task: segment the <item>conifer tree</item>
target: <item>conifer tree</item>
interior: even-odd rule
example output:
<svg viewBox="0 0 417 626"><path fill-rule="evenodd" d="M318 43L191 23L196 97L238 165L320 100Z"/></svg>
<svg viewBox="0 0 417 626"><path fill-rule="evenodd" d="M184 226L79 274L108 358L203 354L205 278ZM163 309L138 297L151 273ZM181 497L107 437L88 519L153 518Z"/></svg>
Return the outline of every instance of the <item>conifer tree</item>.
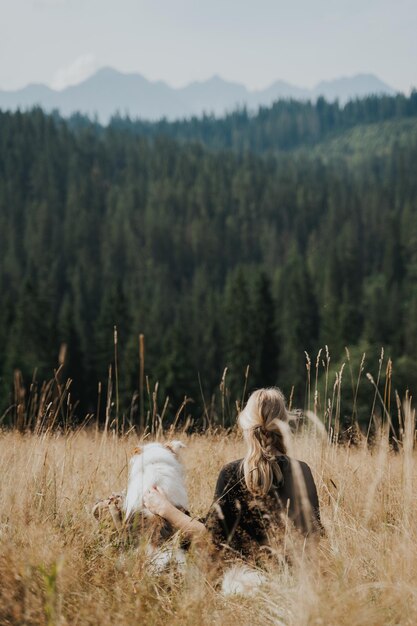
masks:
<svg viewBox="0 0 417 626"><path fill-rule="evenodd" d="M256 387L271 386L277 384L277 374L279 359L276 333L275 312L275 304L272 297L270 282L264 271L258 270L255 275L253 294L253 327L255 356L252 364L251 383Z"/></svg>
<svg viewBox="0 0 417 626"><path fill-rule="evenodd" d="M228 369L229 383L232 394L238 397L244 386L246 368L254 363L255 355L255 334L254 313L244 266L238 266L228 278L225 290L225 322L223 330L225 339L226 353L226 365Z"/></svg>

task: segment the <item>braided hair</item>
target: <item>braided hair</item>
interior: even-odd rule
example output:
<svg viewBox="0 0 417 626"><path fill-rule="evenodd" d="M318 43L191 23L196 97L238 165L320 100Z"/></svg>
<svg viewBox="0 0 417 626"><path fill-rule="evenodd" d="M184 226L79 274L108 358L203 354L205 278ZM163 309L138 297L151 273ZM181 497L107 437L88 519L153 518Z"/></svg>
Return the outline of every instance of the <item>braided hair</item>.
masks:
<svg viewBox="0 0 417 626"><path fill-rule="evenodd" d="M244 436L247 447L246 454L242 462L244 477L247 489L255 496L264 496L269 492L275 479L275 485L283 482L283 476L276 456L286 454L287 448L284 439L285 427L288 421L288 415L283 394L278 388L268 388L255 391L250 396L245 408L240 414L238 420Z"/></svg>

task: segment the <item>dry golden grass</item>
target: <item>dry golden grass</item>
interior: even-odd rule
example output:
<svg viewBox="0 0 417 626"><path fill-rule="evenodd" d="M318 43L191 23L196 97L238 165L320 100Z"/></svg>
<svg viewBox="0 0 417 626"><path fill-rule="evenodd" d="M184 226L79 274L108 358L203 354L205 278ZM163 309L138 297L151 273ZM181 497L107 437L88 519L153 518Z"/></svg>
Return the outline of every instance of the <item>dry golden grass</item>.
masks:
<svg viewBox="0 0 417 626"><path fill-rule="evenodd" d="M309 624L362 626L391 624L412 625L417 624L417 534L416 471L412 449L412 433L399 453L393 453L384 442L372 451L363 446L353 448L330 445L312 432L295 438L293 454L310 463L318 486L323 520L327 533L312 558L300 555L291 567L277 566L268 573L268 581L254 598L222 597L205 559L196 549L191 553L184 578L173 571L158 577L147 572L142 550L121 546L116 535L99 528L91 514L91 507L95 500L125 487L127 458L136 441L133 435L124 438L83 430L66 435L22 435L16 432L0 432L0 624L98 624L103 625L158 624L281 624L299 626ZM204 514L209 507L217 475L223 464L242 455L242 443L237 435L212 435L183 437L187 444L184 454L191 508L195 515Z"/></svg>

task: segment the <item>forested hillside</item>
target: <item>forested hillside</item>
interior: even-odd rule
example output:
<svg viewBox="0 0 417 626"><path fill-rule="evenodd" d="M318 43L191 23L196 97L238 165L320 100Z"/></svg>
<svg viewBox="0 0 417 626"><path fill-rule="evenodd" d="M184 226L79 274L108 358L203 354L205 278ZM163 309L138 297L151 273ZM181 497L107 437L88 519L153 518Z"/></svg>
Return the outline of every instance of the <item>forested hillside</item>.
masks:
<svg viewBox="0 0 417 626"><path fill-rule="evenodd" d="M394 97L386 96L371 96L367 98L353 100L342 106L337 101L330 103L319 97L315 103L292 100L279 100L271 107L260 107L257 114L250 114L246 109L238 110L220 119L210 116L175 122L162 121L155 123L140 121L133 121L127 118L114 117L110 124L112 128L123 130L143 136L154 137L161 135L169 136L180 141L197 141L214 150L229 149L262 153L290 150L303 145L310 147L358 125L374 124L390 120L417 118L417 91L413 91L409 97L400 94ZM74 116L71 121L74 126L83 121L82 117Z"/></svg>
<svg viewBox="0 0 417 626"><path fill-rule="evenodd" d="M354 353L366 349L378 355L381 345L396 360L397 386L402 394L407 384L417 392L417 93L409 97L371 98L346 105L279 103L251 118L241 111L220 121L209 120L153 125L116 118L106 129L79 117L66 122L37 110L27 113L0 113L0 324L1 374L0 415L13 401L13 369L20 368L28 385L33 375L40 382L56 367L60 344L68 344L65 374L73 379L72 395L79 400L78 417L96 410L98 382L107 383L108 365L114 361L113 328L118 328L118 372L121 408L129 412L133 392L138 389L138 333L145 334L146 354L145 369L152 387L158 379L160 397L169 396L169 412L173 413L186 395L194 399L194 415L202 414L202 394L209 403L227 365L231 402L243 389L245 366L250 363L249 387L278 383L288 395L294 384L294 400L303 406L305 391L305 349L314 360L318 348L327 344L335 361L343 356L345 345Z"/></svg>

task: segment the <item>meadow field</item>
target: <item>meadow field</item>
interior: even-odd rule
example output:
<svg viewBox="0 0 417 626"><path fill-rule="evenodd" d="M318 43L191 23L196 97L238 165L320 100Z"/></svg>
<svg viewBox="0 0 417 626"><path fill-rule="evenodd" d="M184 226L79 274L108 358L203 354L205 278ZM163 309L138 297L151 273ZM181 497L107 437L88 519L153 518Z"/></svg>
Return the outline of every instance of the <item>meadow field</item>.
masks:
<svg viewBox="0 0 417 626"><path fill-rule="evenodd" d="M417 621L417 504L415 492L417 473L414 456L414 416L409 403L403 413L403 433L394 451L383 428L370 448L360 437L356 445L336 445L320 427L307 427L294 437L292 455L309 462L317 484L326 535L312 552L299 549L291 554L291 565L279 555L267 567L267 580L253 597L222 596L219 584L220 571L197 545L190 552L184 574L172 571L157 575L148 570L143 542L138 548L125 545L113 530L97 523L90 512L94 501L126 486L127 460L138 439L133 433L123 436L84 427L67 433L22 434L14 430L0 432L0 624L27 625L117 625L271 624L294 626L313 625L415 625ZM187 444L183 454L192 514L203 515L211 503L216 477L223 464L242 455L243 446L238 432L221 430L203 434L174 433Z"/></svg>

